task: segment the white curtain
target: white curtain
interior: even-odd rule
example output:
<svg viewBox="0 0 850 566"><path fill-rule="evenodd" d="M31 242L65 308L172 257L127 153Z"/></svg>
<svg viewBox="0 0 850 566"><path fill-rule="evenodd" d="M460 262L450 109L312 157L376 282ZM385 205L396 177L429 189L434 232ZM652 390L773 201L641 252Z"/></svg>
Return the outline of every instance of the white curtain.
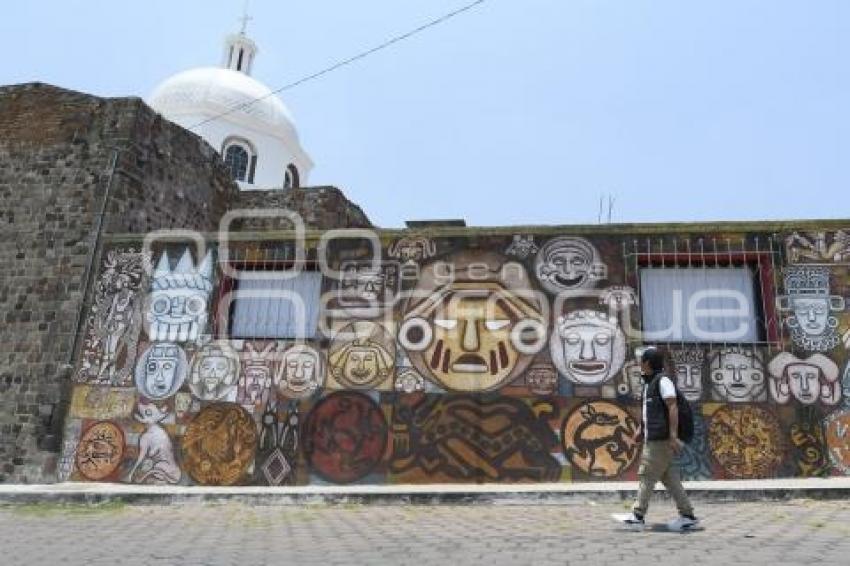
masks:
<svg viewBox="0 0 850 566"><path fill-rule="evenodd" d="M318 322L320 302L321 272L302 272L291 278L268 278L272 272L265 271L262 279L253 279L249 276L240 278L236 288L231 321L230 336L236 338L312 338L316 333Z"/></svg>
<svg viewBox="0 0 850 566"><path fill-rule="evenodd" d="M754 274L747 267L717 268L706 267L684 268L666 268L644 268L640 270L641 303L644 337L647 341L718 342L754 342L758 340L757 314L754 285Z"/></svg>

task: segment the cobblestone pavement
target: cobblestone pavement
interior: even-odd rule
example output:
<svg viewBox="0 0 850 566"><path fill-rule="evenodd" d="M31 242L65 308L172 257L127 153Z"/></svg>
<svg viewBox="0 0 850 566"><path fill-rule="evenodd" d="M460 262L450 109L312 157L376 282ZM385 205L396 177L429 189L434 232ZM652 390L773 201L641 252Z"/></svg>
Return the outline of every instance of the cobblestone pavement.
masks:
<svg viewBox="0 0 850 566"><path fill-rule="evenodd" d="M471 564L656 564L850 564L850 504L844 502L795 501L787 503L749 503L703 504L699 509L706 530L681 535L652 529L639 533L624 531L608 517L611 512L623 512L622 504L423 506L275 506L251 507L238 503L208 505L128 506L107 504L101 507L38 505L0 508L0 564L6 566L30 564L96 565L105 564L174 565L347 564L397 564L455 566ZM649 519L666 520L673 513L669 503L657 502Z"/></svg>

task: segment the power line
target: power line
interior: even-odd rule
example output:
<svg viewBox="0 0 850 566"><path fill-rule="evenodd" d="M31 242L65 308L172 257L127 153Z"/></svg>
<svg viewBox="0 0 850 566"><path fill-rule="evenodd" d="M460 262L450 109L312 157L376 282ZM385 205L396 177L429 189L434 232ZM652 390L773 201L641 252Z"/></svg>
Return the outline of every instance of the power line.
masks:
<svg viewBox="0 0 850 566"><path fill-rule="evenodd" d="M309 81L314 80L337 69L351 64L430 28L445 22L450 19L483 4L487 0L475 0L451 12L445 14L403 34L394 37L374 47L343 60L312 74L287 84L264 95L239 104L223 112L192 125L187 129L191 130L240 110L250 107L254 104L274 95L293 88Z"/></svg>

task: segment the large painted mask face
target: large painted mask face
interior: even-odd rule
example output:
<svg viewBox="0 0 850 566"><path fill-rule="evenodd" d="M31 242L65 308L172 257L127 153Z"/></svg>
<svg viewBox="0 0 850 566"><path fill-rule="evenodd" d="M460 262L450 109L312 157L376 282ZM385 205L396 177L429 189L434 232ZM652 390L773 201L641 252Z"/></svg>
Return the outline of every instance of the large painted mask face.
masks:
<svg viewBox="0 0 850 566"><path fill-rule="evenodd" d="M479 391L492 390L516 377L530 365L533 355L545 346L546 336L541 295L530 290L525 267L495 254L473 254L462 252L426 267L408 303L398 335L399 343L405 348L412 363L420 373L446 389L457 391ZM451 277L440 275L447 268L451 268Z"/></svg>
<svg viewBox="0 0 850 566"><path fill-rule="evenodd" d="M445 301L426 317L409 316L400 331L400 341L413 355L414 363L419 362L438 383L452 390L467 391L488 390L506 382L517 373L520 360L527 364L529 354L539 351L545 340L545 330L534 308L507 294L504 288L490 284L470 284L454 284L443 290Z"/></svg>
<svg viewBox="0 0 850 566"><path fill-rule="evenodd" d="M559 237L549 241L540 249L535 261L535 268L536 274L542 285L549 291L555 293L568 290L594 286L598 280L606 276L605 265L600 262L598 253L591 243L583 238L571 237Z"/></svg>
<svg viewBox="0 0 850 566"><path fill-rule="evenodd" d="M762 362L752 351L735 348L714 354L711 365L711 380L715 395L720 400L725 400L733 402L743 402L764 400L766 387L764 370Z"/></svg>
<svg viewBox="0 0 850 566"><path fill-rule="evenodd" d="M187 366L186 355L178 345L167 343L151 345L140 358L136 368L136 385L142 395L151 399L158 400L171 396L180 388L186 376Z"/></svg>
<svg viewBox="0 0 850 566"><path fill-rule="evenodd" d="M291 398L296 398L309 396L317 390L324 381L321 356L312 347L305 345L296 345L285 352L283 356L277 385L280 393L284 396Z"/></svg>
<svg viewBox="0 0 850 566"><path fill-rule="evenodd" d="M622 367L625 357L625 337L619 327L616 318L610 317L605 313L589 310L580 310L558 318L557 331L553 336L550 346L555 364L563 375L575 383L585 385L598 385L612 378Z"/></svg>
<svg viewBox="0 0 850 566"><path fill-rule="evenodd" d="M449 374L480 375L491 381L501 381L513 368L519 355L510 343L510 335L512 324L511 316L496 302L488 314L486 298L460 298L455 301L450 301L441 317L433 321L434 338L425 352L425 357L432 371L445 376Z"/></svg>
<svg viewBox="0 0 850 566"><path fill-rule="evenodd" d="M154 273L146 318L148 332L152 341L164 341L183 342L196 340L208 319L208 302L212 287L212 259L209 253L197 268L193 264L191 256L187 248L174 270L171 269L167 253L164 252Z"/></svg>

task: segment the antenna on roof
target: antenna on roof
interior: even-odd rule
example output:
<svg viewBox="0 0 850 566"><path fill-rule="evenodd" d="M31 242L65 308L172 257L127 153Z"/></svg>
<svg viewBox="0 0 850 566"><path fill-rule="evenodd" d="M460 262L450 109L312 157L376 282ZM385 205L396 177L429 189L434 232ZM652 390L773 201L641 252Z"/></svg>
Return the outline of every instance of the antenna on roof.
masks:
<svg viewBox="0 0 850 566"><path fill-rule="evenodd" d="M611 194L603 194L600 194L597 221L600 224L606 223L608 224L612 223L613 213L616 198ZM604 215L605 208L604 205L604 201L607 196L607 215ZM603 214L605 221L603 222Z"/></svg>

